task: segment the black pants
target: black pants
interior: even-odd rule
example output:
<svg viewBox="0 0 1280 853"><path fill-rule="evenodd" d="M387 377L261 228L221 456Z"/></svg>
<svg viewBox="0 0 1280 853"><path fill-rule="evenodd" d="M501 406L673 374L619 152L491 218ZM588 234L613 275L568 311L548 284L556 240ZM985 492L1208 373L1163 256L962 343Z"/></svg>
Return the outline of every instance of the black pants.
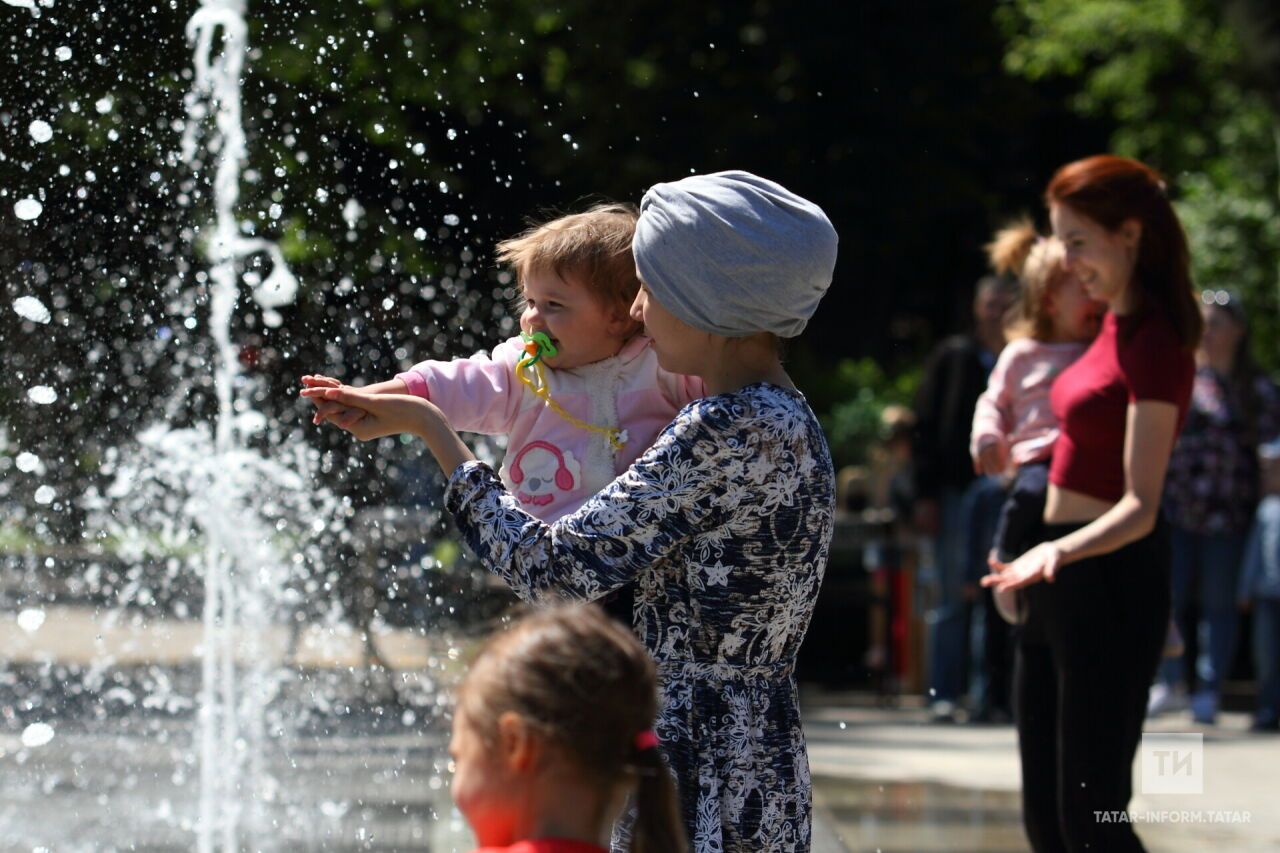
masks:
<svg viewBox="0 0 1280 853"><path fill-rule="evenodd" d="M1161 521L1152 534L1117 551L1062 567L1053 583L1039 583L1027 588L1028 617L1019 638L1014 677L1014 698L1022 771L1024 822L1033 849L1039 853L1062 851L1140 851L1144 849L1129 822L1099 822L1095 812L1126 810L1132 794L1132 764L1141 736L1148 691L1159 661L1170 614L1170 554L1168 530ZM1045 539L1059 538L1080 525L1048 525Z"/></svg>
<svg viewBox="0 0 1280 853"><path fill-rule="evenodd" d="M1008 562L1019 556L1035 544L1044 541L1042 520L1045 508L1048 484L1048 462L1034 462L1020 466L1006 494L994 536L994 546L1001 561Z"/></svg>

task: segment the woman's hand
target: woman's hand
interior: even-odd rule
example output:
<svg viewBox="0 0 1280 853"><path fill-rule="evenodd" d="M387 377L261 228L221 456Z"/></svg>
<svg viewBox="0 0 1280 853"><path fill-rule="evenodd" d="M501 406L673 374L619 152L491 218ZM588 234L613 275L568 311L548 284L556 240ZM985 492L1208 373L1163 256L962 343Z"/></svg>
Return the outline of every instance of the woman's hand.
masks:
<svg viewBox="0 0 1280 853"><path fill-rule="evenodd" d="M304 375L301 380L304 388L300 395L309 400L314 407L313 424L319 425L327 421L339 425L357 420L364 416L362 411L350 409L336 402L330 401L317 394L308 392L316 389L341 388L343 384L337 379L322 375Z"/></svg>
<svg viewBox="0 0 1280 853"><path fill-rule="evenodd" d="M339 385L335 386L325 384L304 388L301 395L316 402L318 411L325 413L325 419L363 441L399 434L410 434L421 437L433 418L443 420L443 415L429 401L410 395L379 394L368 390Z"/></svg>
<svg viewBox="0 0 1280 853"><path fill-rule="evenodd" d="M398 434L411 434L424 441L446 474L450 474L463 462L474 460L474 456L457 435L440 409L427 400L412 395L383 393L344 386L332 387L307 387L301 392L303 397L316 398L344 407L349 412L330 416L328 420L363 441Z"/></svg>
<svg viewBox="0 0 1280 853"><path fill-rule="evenodd" d="M1053 582L1057 571L1063 562L1063 551L1053 542L1045 542L1034 547L1011 562L1002 563L993 557L989 558L988 563L992 571L980 581L984 587L995 587L995 592L1004 592L1019 589L1040 581Z"/></svg>
<svg viewBox="0 0 1280 853"><path fill-rule="evenodd" d="M316 389L339 388L347 387L337 379L322 375L304 375L301 380L304 387L302 396L310 401L315 407L313 423L318 425L327 421L346 429L364 416L364 412L307 392ZM395 394L404 395L410 393L407 386L401 379L393 379L366 386L357 390L378 395Z"/></svg>

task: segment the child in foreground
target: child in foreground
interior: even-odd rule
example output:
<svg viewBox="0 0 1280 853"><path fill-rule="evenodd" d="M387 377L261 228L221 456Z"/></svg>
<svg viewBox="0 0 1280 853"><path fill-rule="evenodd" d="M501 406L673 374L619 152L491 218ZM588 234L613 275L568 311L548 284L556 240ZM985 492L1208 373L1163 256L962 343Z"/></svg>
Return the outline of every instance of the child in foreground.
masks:
<svg viewBox="0 0 1280 853"><path fill-rule="evenodd" d="M498 245L497 260L514 268L523 304L519 322L524 335L545 335L541 347L518 336L496 346L491 354L450 361L425 361L366 390L381 394L411 394L432 401L458 430L509 437L499 477L524 510L548 523L572 512L631 465L686 403L705 395L702 379L665 372L629 310L640 286L631 249L638 213L632 205L606 204L547 222ZM308 374L302 393L316 408L314 420L348 428L364 416L362 411L323 399L324 390L342 386L338 379Z"/></svg>
<svg viewBox="0 0 1280 853"><path fill-rule="evenodd" d="M1088 297L1080 281L1063 268L1064 247L1059 240L1039 236L1030 222L1026 220L1001 230L987 248L994 268L1000 273L1013 272L1021 279L1021 299L1007 333L1010 341L1002 350L974 412L970 449L977 474L1012 477L995 531L993 547L997 560L1009 561L1033 545L1042 522L1048 485L1048 465L1059 430L1048 399L1056 375L1081 356L1098 331L1104 306ZM1020 622L1015 592L996 592L995 605L1007 622Z"/></svg>
<svg viewBox="0 0 1280 853"><path fill-rule="evenodd" d="M492 638L476 659L458 692L450 751L454 763L453 798L477 837L480 853L606 853L611 830L629 795L634 803L631 850L635 853L677 853L687 849L679 814L673 780L660 755L653 726L658 704L655 666L636 638L592 604L539 611Z"/></svg>

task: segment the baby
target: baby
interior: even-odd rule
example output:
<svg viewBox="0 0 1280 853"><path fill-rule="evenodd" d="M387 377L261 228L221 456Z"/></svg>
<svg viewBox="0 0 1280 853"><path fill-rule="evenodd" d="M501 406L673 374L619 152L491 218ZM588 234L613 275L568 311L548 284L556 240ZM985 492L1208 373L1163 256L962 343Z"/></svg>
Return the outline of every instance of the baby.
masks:
<svg viewBox="0 0 1280 853"><path fill-rule="evenodd" d="M1002 229L987 248L996 270L1017 273L1021 288L1019 307L1005 332L1010 340L1000 354L985 391L976 403L971 432L971 453L977 474L1011 478L994 537L994 556L1001 561L1010 560L1037 543L1048 489L1048 466L1059 427L1049 405L1049 392L1056 377L1084 352L1098 331L1104 306L1088 297L1080 280L1063 268L1064 247L1057 239L1040 237L1028 220ZM1021 618L1016 595L1003 591L995 596L996 607L1007 621L1018 622Z"/></svg>
<svg viewBox="0 0 1280 853"><path fill-rule="evenodd" d="M498 245L497 260L514 268L523 305L519 320L523 335L497 345L490 354L451 361L425 361L370 389L378 393L411 394L430 399L458 430L508 436L500 477L525 510L548 523L570 513L628 468L684 405L704 395L703 380L661 370L648 338L628 313L639 287L631 246L638 214L631 205L601 204L581 213L557 218ZM302 395L316 405L315 423L355 424L364 413L321 398L324 390L342 384L334 378L304 375Z"/></svg>

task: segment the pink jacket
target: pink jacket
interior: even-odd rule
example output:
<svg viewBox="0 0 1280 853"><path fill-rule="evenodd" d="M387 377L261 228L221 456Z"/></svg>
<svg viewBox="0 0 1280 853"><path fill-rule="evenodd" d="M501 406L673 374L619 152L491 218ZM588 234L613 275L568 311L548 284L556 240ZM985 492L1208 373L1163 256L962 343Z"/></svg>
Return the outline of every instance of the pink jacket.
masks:
<svg viewBox="0 0 1280 853"><path fill-rule="evenodd" d="M987 390L979 397L974 412L970 446L971 455L976 458L980 450L989 444L1002 442L1014 467L1048 459L1058 435L1058 425L1050 406L1049 395L1054 379L1067 367L1084 353L1088 343L1044 343L1028 337L1011 341L1001 352L989 378Z"/></svg>
<svg viewBox="0 0 1280 853"><path fill-rule="evenodd" d="M652 443L685 404L706 395L702 379L670 373L660 368L648 337L636 336L626 343L616 356L574 369L544 370L551 397L572 415L590 424L626 430L626 444L615 454L604 435L573 426L543 403L514 374L515 364L523 354L523 344L518 336L496 346L490 356L482 354L449 362L425 361L398 375L412 393L432 400L459 430L507 436L506 453L498 474L526 511L548 523L570 513L627 469Z"/></svg>

